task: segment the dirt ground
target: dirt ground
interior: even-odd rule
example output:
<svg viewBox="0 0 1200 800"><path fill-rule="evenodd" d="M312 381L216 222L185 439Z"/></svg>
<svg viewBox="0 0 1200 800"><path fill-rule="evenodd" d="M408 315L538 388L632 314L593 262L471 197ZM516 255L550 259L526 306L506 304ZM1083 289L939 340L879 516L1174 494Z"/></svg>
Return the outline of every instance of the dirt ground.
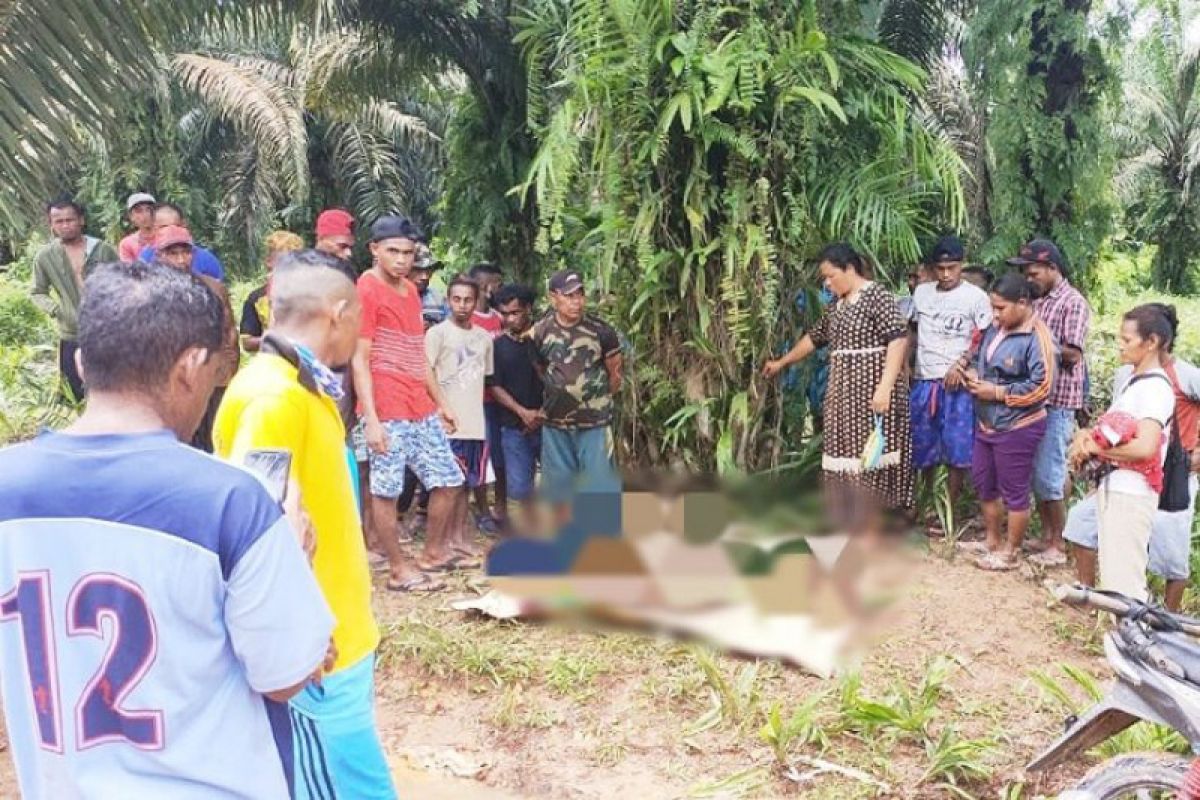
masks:
<svg viewBox="0 0 1200 800"><path fill-rule="evenodd" d="M1037 779L1022 774L1021 765L1060 731L1065 710L1039 690L1030 673L1069 662L1107 681L1094 624L1083 614L1054 604L1039 573L985 574L963 561L920 552L912 570L909 590L895 603L893 621L862 663L860 694L875 699L916 694L934 656L950 658L945 685L927 723L926 740L884 727L872 731L838 722L846 681L816 679L773 663L718 656L706 672L704 648L639 632L494 621L448 609L448 600L482 589L479 575L455 574L446 594L412 598L379 590L376 607L386 632L380 651L379 722L402 797L417 800L583 800L591 798L786 797L824 798L891 797L1049 798L1084 771L1082 764ZM783 718L824 690L816 718L826 738L787 747L784 758L800 758L791 774L758 732L777 703ZM975 753L986 774L956 777L957 791L947 787L947 773L931 773L930 744L948 730L957 737L990 743ZM0 797L17 796L10 758L0 765ZM714 696L724 699L709 716Z"/></svg>

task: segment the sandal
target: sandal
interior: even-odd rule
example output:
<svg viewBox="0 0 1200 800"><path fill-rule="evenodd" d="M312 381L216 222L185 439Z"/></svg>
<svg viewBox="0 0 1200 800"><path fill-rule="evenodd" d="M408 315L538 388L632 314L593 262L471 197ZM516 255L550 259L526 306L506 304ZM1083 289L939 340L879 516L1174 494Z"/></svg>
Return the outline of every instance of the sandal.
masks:
<svg viewBox="0 0 1200 800"><path fill-rule="evenodd" d="M1067 555L1058 549L1047 549L1041 550L1028 557L1028 560L1044 567L1050 568L1064 566L1067 562Z"/></svg>
<svg viewBox="0 0 1200 800"><path fill-rule="evenodd" d="M423 572L416 576L400 582L389 579L385 585L389 591L408 593L430 593L440 591L446 588L445 584L436 580Z"/></svg>
<svg viewBox="0 0 1200 800"><path fill-rule="evenodd" d="M975 564L978 568L987 571L994 571L999 572L1010 571L1016 569L1018 565L1017 559L1013 557L1006 558L996 553L988 553L977 560Z"/></svg>
<svg viewBox="0 0 1200 800"><path fill-rule="evenodd" d="M390 565L388 558L381 554L372 551L368 551L368 563L370 570L374 572L388 569Z"/></svg>
<svg viewBox="0 0 1200 800"><path fill-rule="evenodd" d="M974 555L983 556L989 554L986 543L981 540L976 540L972 541L959 541L956 545L959 550L970 555Z"/></svg>

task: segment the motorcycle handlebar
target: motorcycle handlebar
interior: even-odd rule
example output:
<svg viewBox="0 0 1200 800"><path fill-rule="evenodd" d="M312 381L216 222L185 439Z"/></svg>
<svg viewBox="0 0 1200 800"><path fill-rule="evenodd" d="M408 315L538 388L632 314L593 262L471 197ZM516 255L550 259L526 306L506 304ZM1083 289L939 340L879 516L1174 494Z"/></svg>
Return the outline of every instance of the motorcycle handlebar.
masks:
<svg viewBox="0 0 1200 800"><path fill-rule="evenodd" d="M1059 585L1054 593L1060 602L1076 605L1086 605L1100 609L1119 617L1124 617L1141 604L1119 595L1099 592L1081 585ZM1152 613L1146 615L1145 622L1152 627L1160 629L1165 627L1159 620L1168 618L1187 634L1200 637L1200 620L1171 613L1161 609L1152 609Z"/></svg>

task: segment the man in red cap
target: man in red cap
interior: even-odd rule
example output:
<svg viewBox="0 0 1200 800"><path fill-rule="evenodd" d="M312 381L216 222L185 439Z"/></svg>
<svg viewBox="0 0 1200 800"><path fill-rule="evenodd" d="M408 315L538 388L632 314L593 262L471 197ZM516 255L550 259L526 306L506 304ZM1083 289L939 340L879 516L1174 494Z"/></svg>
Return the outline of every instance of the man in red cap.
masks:
<svg viewBox="0 0 1200 800"><path fill-rule="evenodd" d="M347 211L340 209L327 209L317 216L315 249L348 261L351 260L355 239L353 230L355 222L354 217Z"/></svg>
<svg viewBox="0 0 1200 800"><path fill-rule="evenodd" d="M207 275L195 274L197 278L205 284L221 302L223 307L223 324L225 333L221 352L213 356L221 360L216 384L203 418L192 439L192 446L209 453L213 452L212 427L215 416L226 389L238 368L240 357L237 331L227 289L221 282ZM161 228L157 233L155 243L155 260L164 265L186 273L192 272L195 249L194 241L188 229L183 226L171 225Z"/></svg>

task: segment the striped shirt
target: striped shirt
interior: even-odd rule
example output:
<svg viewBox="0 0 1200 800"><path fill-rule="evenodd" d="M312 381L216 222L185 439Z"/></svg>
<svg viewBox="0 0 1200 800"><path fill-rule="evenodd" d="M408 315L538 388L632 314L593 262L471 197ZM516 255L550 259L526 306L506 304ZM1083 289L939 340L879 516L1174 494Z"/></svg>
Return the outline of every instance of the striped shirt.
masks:
<svg viewBox="0 0 1200 800"><path fill-rule="evenodd" d="M421 301L418 288L407 279L403 280L404 294L388 285L369 271L358 280L358 291L363 307L360 338L372 341L369 363L376 411L381 421L405 420L414 421L423 419L435 412L436 406L426 387L427 365L424 344L424 330Z"/></svg>

